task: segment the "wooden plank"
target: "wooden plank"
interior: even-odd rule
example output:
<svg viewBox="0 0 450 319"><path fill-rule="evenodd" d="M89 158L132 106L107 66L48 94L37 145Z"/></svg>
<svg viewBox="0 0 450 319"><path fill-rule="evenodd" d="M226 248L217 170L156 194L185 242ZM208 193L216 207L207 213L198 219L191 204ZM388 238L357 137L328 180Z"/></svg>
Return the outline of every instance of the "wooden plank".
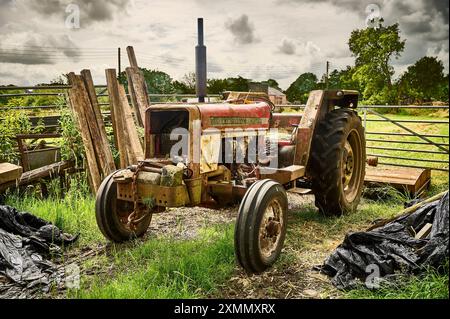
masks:
<svg viewBox="0 0 450 319"><path fill-rule="evenodd" d="M16 165L9 163L0 163L0 184L3 184L12 181L17 180L22 174L23 170L21 166Z"/></svg>
<svg viewBox="0 0 450 319"><path fill-rule="evenodd" d="M109 95L112 120L114 124L114 130L116 131L117 141L117 148L119 153L120 159L120 168L126 168L129 164L127 150L127 146L128 134L125 128L123 118L124 120L124 115L122 109L122 103L119 92L118 83L116 76L116 69L108 69L104 72L106 72L107 87Z"/></svg>
<svg viewBox="0 0 450 319"><path fill-rule="evenodd" d="M134 50L135 49L131 46L129 46L126 48L128 57L129 58L130 66L134 68L138 68L138 65L136 57Z"/></svg>
<svg viewBox="0 0 450 319"><path fill-rule="evenodd" d="M448 190L445 191L440 193L424 200L410 207L406 208L401 212L397 215L391 218L385 219L378 222L374 225L370 226L367 230L368 231L381 227L398 218L407 216L413 213L423 206L429 203L439 200L445 195L448 193Z"/></svg>
<svg viewBox="0 0 450 319"><path fill-rule="evenodd" d="M114 160L107 136L102 114L99 106L95 89L90 70L82 70L81 75L91 103L91 107L92 111L95 116L98 133L100 134L100 139L97 150L103 153L105 162L103 166L101 167L103 172L103 178L109 175L116 170ZM90 123L91 126L96 124L94 123Z"/></svg>
<svg viewBox="0 0 450 319"><path fill-rule="evenodd" d="M139 126L144 127L145 111L150 103L147 93L147 88L145 80L143 75L141 71L136 68L130 67L126 69L128 83L128 87L134 112Z"/></svg>
<svg viewBox="0 0 450 319"><path fill-rule="evenodd" d="M95 157L97 161L99 174L101 180L109 174L109 165L107 161L105 153L103 149L102 137L98 126L96 117L92 107L90 98L82 77L78 75L75 76L76 86L78 91L81 96L82 101L81 105L83 114L86 119L87 126L89 130L93 148L95 153Z"/></svg>
<svg viewBox="0 0 450 319"><path fill-rule="evenodd" d="M69 96L71 107L73 108L73 112L77 120L85 151L88 169L92 179L93 191L97 192L101 182L100 173L94 148L93 142L89 128L89 124L84 110L88 108L83 104L90 103L85 99L87 98L81 89L80 84L80 79L73 72L68 74L69 83L73 86L69 91Z"/></svg>
<svg viewBox="0 0 450 319"><path fill-rule="evenodd" d="M124 87L122 85L118 85L119 93L122 103L122 110L124 114L124 124L128 132L129 141L127 141L128 150L128 154L130 164L135 164L139 161L142 161L144 158L143 148L141 143L139 137L130 107L128 101Z"/></svg>
<svg viewBox="0 0 450 319"><path fill-rule="evenodd" d="M126 68L125 73L126 71L128 86L128 91L130 95L130 98L133 109L134 112L139 126L143 127L143 122L141 117L141 113L139 109L139 105L137 99L136 94L133 83L132 75L135 69L130 67L131 68Z"/></svg>
<svg viewBox="0 0 450 319"><path fill-rule="evenodd" d="M432 227L432 224L430 223L426 223L425 225L415 236L416 239L423 239L427 237L431 231Z"/></svg>
<svg viewBox="0 0 450 319"><path fill-rule="evenodd" d="M57 163L52 164L42 167L23 173L19 181L19 185L26 185L40 180L44 178L56 176L61 174L63 170L73 166L73 162L69 161L62 161Z"/></svg>
<svg viewBox="0 0 450 319"><path fill-rule="evenodd" d="M372 167L366 166L365 184L369 186L376 184L382 184L389 185L397 189L402 190L406 189L413 194L417 194L431 179L431 171L428 169L420 169L401 167L396 168L384 167Z"/></svg>

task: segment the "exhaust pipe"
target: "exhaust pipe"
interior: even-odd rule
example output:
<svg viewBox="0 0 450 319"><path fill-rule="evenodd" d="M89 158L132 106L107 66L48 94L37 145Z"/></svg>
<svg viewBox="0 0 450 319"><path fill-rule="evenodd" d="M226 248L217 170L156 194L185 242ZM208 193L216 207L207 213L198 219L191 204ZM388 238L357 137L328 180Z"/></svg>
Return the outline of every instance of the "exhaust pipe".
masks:
<svg viewBox="0 0 450 319"><path fill-rule="evenodd" d="M198 18L198 44L195 49L196 55L196 94L200 103L205 103L205 98L207 94L207 66L206 47L204 44L203 18Z"/></svg>

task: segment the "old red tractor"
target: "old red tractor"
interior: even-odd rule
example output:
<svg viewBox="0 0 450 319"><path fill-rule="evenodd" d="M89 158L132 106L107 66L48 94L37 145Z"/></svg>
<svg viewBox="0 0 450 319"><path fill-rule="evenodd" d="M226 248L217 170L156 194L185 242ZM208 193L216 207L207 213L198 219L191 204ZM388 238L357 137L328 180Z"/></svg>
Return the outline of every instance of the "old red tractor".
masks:
<svg viewBox="0 0 450 319"><path fill-rule="evenodd" d="M236 100L213 104L158 105L149 107L146 111L145 122L145 159L126 169L117 171L106 178L99 189L96 201L96 214L98 225L105 237L114 242L121 242L145 234L154 213L163 213L169 207L206 205L210 207L240 203L235 230L235 250L238 262L248 273L260 273L274 263L280 255L286 233L288 200L285 191L293 191L297 188L310 188L315 196L315 203L321 213L329 216L355 211L360 200L365 172L366 153L364 132L360 118L355 110L358 103L358 92L341 90L318 90L311 92L305 110L301 115L277 114L272 112L273 104L263 97L252 102ZM292 127L287 137L279 131Z"/></svg>

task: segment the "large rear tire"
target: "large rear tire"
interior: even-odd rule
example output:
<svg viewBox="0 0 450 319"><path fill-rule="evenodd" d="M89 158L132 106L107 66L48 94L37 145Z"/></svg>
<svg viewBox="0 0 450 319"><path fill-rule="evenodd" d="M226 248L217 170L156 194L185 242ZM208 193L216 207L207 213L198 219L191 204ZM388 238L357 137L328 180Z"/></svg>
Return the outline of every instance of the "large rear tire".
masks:
<svg viewBox="0 0 450 319"><path fill-rule="evenodd" d="M247 273L261 273L269 267L273 265L278 258L281 252L286 234L287 214L287 198L285 190L281 184L269 179L256 182L250 186L241 202L239 209L239 213L235 229L235 251L238 262L244 269Z"/></svg>
<svg viewBox="0 0 450 319"><path fill-rule="evenodd" d="M114 181L113 176L118 172L115 172L105 178L99 188L96 199L96 220L100 230L105 237L111 241L116 242L122 242L134 238L143 236L147 230L150 224L153 215L147 210L150 210L142 205L140 208L143 218L136 224L131 227L127 222L129 215L134 211L134 206L132 202L125 201L117 199L117 185Z"/></svg>
<svg viewBox="0 0 450 319"><path fill-rule="evenodd" d="M366 149L364 131L360 118L355 111L348 109L336 109L327 114L325 118L321 121L316 129L312 143L308 171L312 179L312 189L315 196L315 203L321 212L327 216L340 215L347 212L354 212L358 206L363 188L365 173Z"/></svg>

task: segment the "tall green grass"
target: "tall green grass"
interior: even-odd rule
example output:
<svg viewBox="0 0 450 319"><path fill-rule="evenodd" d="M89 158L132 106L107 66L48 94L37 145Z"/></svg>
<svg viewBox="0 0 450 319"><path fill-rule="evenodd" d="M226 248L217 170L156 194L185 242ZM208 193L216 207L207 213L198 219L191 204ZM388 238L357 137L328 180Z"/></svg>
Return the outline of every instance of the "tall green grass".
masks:
<svg viewBox="0 0 450 319"><path fill-rule="evenodd" d="M73 178L71 181L71 189L62 197L56 180L47 184L50 195L48 199L41 198L38 194L37 190L30 189L24 192L16 190L8 193L5 202L6 204L14 207L21 211L27 211L52 223L67 232L73 234L80 234L79 245L85 245L104 240L104 239L97 226L95 218L95 201L93 197L89 192L86 182L81 178Z"/></svg>
<svg viewBox="0 0 450 319"><path fill-rule="evenodd" d="M428 268L423 274L416 276L409 276L405 275L393 282L388 284L382 284L380 288L375 290L371 290L364 288L352 290L345 295L345 298L354 299L449 299L449 264L447 259L447 263L439 269Z"/></svg>
<svg viewBox="0 0 450 319"><path fill-rule="evenodd" d="M218 286L231 276L234 266L233 229L232 225L223 225L203 230L197 239L186 241L175 240L170 238L156 239L151 239L142 244L138 243L136 247L123 249L120 245L114 247L111 257L99 262L105 267L113 263L115 270L115 276L106 275L93 278L85 278L81 289L70 294L71 298L93 298L98 299L109 298L132 299L151 298L194 298L205 297L214 292Z"/></svg>

